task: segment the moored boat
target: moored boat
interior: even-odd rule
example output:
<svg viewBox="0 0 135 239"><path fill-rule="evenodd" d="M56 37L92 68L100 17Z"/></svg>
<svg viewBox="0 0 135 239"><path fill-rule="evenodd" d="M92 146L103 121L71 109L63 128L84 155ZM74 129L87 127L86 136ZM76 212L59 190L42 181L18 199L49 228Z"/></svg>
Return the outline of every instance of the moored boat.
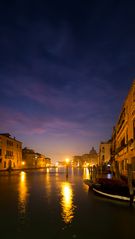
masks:
<svg viewBox="0 0 135 239"><path fill-rule="evenodd" d="M87 185L91 187L94 192L99 195L113 199L127 201L131 202L135 202L135 197L134 199L135 191L133 195L130 195L129 190L127 183L126 183L121 180L115 179L99 178L96 182L91 184L88 182L86 182Z"/></svg>

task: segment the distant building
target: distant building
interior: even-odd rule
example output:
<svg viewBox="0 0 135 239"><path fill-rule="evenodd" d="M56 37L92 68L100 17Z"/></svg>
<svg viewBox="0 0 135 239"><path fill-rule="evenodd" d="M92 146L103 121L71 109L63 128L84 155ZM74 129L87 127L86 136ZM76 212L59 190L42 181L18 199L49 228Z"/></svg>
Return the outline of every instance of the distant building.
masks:
<svg viewBox="0 0 135 239"><path fill-rule="evenodd" d="M2 133L4 134L0 134L0 170L15 169L19 169L21 168L22 160L22 142L19 141L15 139L17 138L12 138L10 134L8 133Z"/></svg>
<svg viewBox="0 0 135 239"><path fill-rule="evenodd" d="M98 163L98 154L94 148L95 147L92 147L89 153L89 162L91 166L99 164Z"/></svg>
<svg viewBox="0 0 135 239"><path fill-rule="evenodd" d="M132 164L132 168L135 174L135 80L134 80L132 85L126 98L121 111L118 121L113 131L113 138L112 136L113 141L112 148L112 156L115 162L117 162L118 167L120 174L128 175L127 174L127 164Z"/></svg>
<svg viewBox="0 0 135 239"><path fill-rule="evenodd" d="M32 149L27 148L25 147L22 151L22 157L23 161L22 162L22 167L25 168L43 168L47 166L47 164L50 164L51 163L51 159L49 158L47 158L43 155L39 153L34 153L36 152Z"/></svg>
<svg viewBox="0 0 135 239"><path fill-rule="evenodd" d="M51 162L51 159L42 154L38 153L36 153L37 162L36 167L39 168L43 168L47 166L50 166Z"/></svg>
<svg viewBox="0 0 135 239"><path fill-rule="evenodd" d="M46 166L50 166L51 164L51 158L47 157L45 157L46 162Z"/></svg>
<svg viewBox="0 0 135 239"><path fill-rule="evenodd" d="M22 161L23 159L22 164L22 168L35 168L37 164L37 158L35 154L35 151L33 149L25 148L27 147L23 148L22 153Z"/></svg>
<svg viewBox="0 0 135 239"><path fill-rule="evenodd" d="M80 167L83 166L82 156L76 155L77 156L73 156L72 165L72 166L76 167Z"/></svg>
<svg viewBox="0 0 135 239"><path fill-rule="evenodd" d="M99 152L99 163L98 164L102 166L103 165L109 163L111 158L111 141L110 140L106 142L102 142L100 143Z"/></svg>
<svg viewBox="0 0 135 239"><path fill-rule="evenodd" d="M73 158L73 162L74 166L87 166L89 163L89 166L93 166L98 164L98 154L94 148L93 146L88 154L84 154L80 156L74 156Z"/></svg>

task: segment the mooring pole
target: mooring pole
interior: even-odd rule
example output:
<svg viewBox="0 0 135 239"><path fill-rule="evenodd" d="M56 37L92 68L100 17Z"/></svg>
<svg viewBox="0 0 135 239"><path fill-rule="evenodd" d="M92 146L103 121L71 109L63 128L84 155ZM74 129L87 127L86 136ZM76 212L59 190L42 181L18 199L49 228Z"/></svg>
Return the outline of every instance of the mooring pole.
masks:
<svg viewBox="0 0 135 239"><path fill-rule="evenodd" d="M130 207L133 203L134 197L134 192L132 182L133 178L132 171L132 164L127 164L128 176L128 183L130 198Z"/></svg>
<svg viewBox="0 0 135 239"><path fill-rule="evenodd" d="M66 178L68 178L68 163L66 166Z"/></svg>

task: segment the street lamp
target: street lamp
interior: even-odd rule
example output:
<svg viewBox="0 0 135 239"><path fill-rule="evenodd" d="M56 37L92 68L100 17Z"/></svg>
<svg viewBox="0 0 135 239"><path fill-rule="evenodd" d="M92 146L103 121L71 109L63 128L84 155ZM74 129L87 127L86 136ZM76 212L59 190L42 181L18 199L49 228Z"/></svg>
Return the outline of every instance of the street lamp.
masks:
<svg viewBox="0 0 135 239"><path fill-rule="evenodd" d="M21 162L23 169L25 165L25 161L22 161L22 164Z"/></svg>
<svg viewBox="0 0 135 239"><path fill-rule="evenodd" d="M66 178L68 178L68 172L69 160L67 157L65 161L66 161Z"/></svg>

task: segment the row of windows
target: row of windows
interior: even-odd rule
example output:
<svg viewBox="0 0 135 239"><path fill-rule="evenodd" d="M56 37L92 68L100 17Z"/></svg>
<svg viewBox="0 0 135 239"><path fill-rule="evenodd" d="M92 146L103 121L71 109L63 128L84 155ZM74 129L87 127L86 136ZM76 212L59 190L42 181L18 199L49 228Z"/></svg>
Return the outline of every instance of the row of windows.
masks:
<svg viewBox="0 0 135 239"><path fill-rule="evenodd" d="M13 146L13 142L9 140L7 140L7 146Z"/></svg>
<svg viewBox="0 0 135 239"><path fill-rule="evenodd" d="M7 139L7 143L6 141L8 148L9 146L12 147L14 146L14 143L12 141L8 140ZM21 145L17 144L16 147L21 149ZM2 140L0 140L0 146L2 146Z"/></svg>
<svg viewBox="0 0 135 239"><path fill-rule="evenodd" d="M119 141L119 145L120 147L125 146L125 144L129 143L128 142L128 130L126 133L126 136L122 138L120 142ZM133 139L135 139L135 118L133 121Z"/></svg>
<svg viewBox="0 0 135 239"><path fill-rule="evenodd" d="M121 169L123 170L127 170L127 159L123 160L122 160L120 164L121 164ZM132 170L135 171L135 158L133 158L132 161Z"/></svg>
<svg viewBox="0 0 135 239"><path fill-rule="evenodd" d="M13 157L13 151L6 150L6 156L8 156Z"/></svg>
<svg viewBox="0 0 135 239"><path fill-rule="evenodd" d="M13 151L11 151L7 150L6 152L6 156L14 157L13 156ZM0 147L0 156L2 156L2 149ZM16 155L18 158L20 154L18 153L16 153Z"/></svg>

